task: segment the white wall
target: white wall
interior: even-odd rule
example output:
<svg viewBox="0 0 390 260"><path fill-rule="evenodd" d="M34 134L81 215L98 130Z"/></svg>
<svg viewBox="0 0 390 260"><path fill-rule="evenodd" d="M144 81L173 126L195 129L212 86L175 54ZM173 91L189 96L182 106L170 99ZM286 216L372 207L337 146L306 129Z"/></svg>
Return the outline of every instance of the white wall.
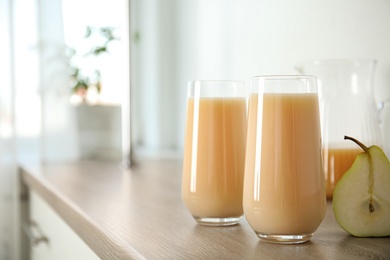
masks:
<svg viewBox="0 0 390 260"><path fill-rule="evenodd" d="M132 62L133 106L135 119L134 138L137 146L143 150L156 151L160 148L166 150L172 149L176 148L176 133L174 133L178 123L175 113L177 109L176 102L178 99L176 78L178 69L176 65L177 58L177 54L175 50L178 47L176 42L177 32L175 28L177 21L177 14L176 9L179 2L174 0L163 1L155 0L137 0L132 2L132 19L133 37L131 54ZM139 35L139 39L134 39L134 35Z"/></svg>
<svg viewBox="0 0 390 260"><path fill-rule="evenodd" d="M135 85L136 92L142 89L135 98L141 104L138 116L143 122L136 121L136 126L142 125L142 129L136 137L139 145L155 149L164 149L175 148L181 151L184 137L186 86L188 80L199 79L239 79L248 81L253 76L263 74L297 74L294 65L301 61L312 59L341 58L375 58L378 62L375 78L375 96L378 100L390 97L390 0L340 0L336 1L322 0L315 1L309 0L202 0L192 1L168 0L164 1L152 0L143 0L143 8L133 26L141 34L135 50L136 54ZM166 119L166 123L162 124L161 119ZM171 11L166 13L168 5Z"/></svg>

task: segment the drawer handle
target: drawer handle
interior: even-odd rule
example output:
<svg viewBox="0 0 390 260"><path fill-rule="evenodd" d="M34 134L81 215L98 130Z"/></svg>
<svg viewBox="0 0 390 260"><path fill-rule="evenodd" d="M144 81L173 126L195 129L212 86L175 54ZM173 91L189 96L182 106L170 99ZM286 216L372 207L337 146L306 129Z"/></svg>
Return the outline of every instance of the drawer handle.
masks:
<svg viewBox="0 0 390 260"><path fill-rule="evenodd" d="M30 222L23 225L23 230L25 234L26 234L30 241L31 246L36 247L34 246L38 246L40 243L44 243L49 244L49 239L43 233L36 222L30 220Z"/></svg>

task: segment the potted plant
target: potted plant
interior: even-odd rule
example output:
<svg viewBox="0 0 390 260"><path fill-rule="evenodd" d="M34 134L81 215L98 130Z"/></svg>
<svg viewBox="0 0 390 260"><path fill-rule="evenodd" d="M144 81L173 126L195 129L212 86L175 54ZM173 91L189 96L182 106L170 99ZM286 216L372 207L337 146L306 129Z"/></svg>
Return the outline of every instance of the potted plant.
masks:
<svg viewBox="0 0 390 260"><path fill-rule="evenodd" d="M102 85L102 70L99 66L99 60L104 55L110 54L111 43L121 39L115 34L116 28L110 27L103 27L99 28L87 27L84 39L87 44L87 51L77 51L73 48L68 48L69 66L69 72L71 83L71 97L76 98L76 112L78 128L78 142L80 157L82 159L97 159L120 160L121 154L121 109L120 105L107 104L94 101L92 95L101 95Z"/></svg>
<svg viewBox="0 0 390 260"><path fill-rule="evenodd" d="M113 27L100 27L102 28L87 27L84 39L94 43L87 52L79 54L79 52L74 48L68 48L67 52L69 59L69 68L70 74L72 95L76 95L80 98L82 103L88 103L88 96L92 90L100 95L102 89L101 76L101 71L96 62L95 64L96 68L94 68L92 73L90 65L84 66L81 65L87 60L94 61L104 54L109 54L110 44L115 41L119 41L120 37L115 34L117 28Z"/></svg>

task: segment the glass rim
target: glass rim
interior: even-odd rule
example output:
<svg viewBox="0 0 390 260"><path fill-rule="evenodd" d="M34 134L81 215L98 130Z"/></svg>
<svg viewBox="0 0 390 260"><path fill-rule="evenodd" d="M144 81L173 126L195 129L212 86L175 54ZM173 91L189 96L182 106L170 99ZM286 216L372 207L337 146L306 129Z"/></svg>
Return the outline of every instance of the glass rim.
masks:
<svg viewBox="0 0 390 260"><path fill-rule="evenodd" d="M301 80L317 80L317 77L313 75L289 75L285 74L287 75L261 75L252 77L252 81L255 80L261 80L259 79L266 80L290 80L294 79Z"/></svg>
<svg viewBox="0 0 390 260"><path fill-rule="evenodd" d="M281 94L294 93L298 94L299 93L318 93L317 77L313 75L266 75L262 76L257 76L252 78L250 93L277 93Z"/></svg>
<svg viewBox="0 0 390 260"><path fill-rule="evenodd" d="M189 81L187 87L187 97L225 97L223 98L232 97L241 97L246 96L249 89L245 81L235 80L197 80L193 81Z"/></svg>
<svg viewBox="0 0 390 260"><path fill-rule="evenodd" d="M218 84L223 83L245 83L245 81L241 80L190 80L189 79L188 84L206 83L214 83Z"/></svg>

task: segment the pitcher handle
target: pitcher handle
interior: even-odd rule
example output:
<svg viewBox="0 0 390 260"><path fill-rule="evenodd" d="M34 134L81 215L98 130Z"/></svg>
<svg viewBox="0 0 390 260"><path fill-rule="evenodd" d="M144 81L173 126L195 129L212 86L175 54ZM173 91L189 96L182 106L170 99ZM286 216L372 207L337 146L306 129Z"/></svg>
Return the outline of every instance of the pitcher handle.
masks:
<svg viewBox="0 0 390 260"><path fill-rule="evenodd" d="M384 151L389 159L390 157L390 98L380 102L378 106L380 113L380 125L382 134Z"/></svg>

